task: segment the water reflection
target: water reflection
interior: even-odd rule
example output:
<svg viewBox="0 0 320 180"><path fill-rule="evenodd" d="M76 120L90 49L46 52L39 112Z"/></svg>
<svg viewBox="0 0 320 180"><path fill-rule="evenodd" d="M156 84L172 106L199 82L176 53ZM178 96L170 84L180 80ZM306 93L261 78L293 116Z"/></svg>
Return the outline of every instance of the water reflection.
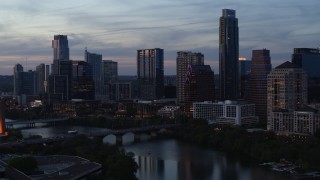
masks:
<svg viewBox="0 0 320 180"><path fill-rule="evenodd" d="M136 161L140 167L137 173L137 177L141 180L150 180L148 179L157 180L168 179L191 180L251 180L260 179L271 180L290 179L282 174L278 174L267 169L260 167L243 164L239 161L230 158L223 153L218 152L211 150L203 149L196 147L174 140L164 140L162 141L154 141L124 146L125 150L128 151L134 152L136 156Z"/></svg>

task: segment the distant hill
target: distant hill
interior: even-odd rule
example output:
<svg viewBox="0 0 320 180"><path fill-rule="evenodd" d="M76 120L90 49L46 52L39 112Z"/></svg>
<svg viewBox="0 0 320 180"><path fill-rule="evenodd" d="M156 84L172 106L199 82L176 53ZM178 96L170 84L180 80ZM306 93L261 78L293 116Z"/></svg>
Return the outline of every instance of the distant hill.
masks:
<svg viewBox="0 0 320 180"><path fill-rule="evenodd" d="M9 76L10 75L0 75L0 92L13 92L13 75Z"/></svg>

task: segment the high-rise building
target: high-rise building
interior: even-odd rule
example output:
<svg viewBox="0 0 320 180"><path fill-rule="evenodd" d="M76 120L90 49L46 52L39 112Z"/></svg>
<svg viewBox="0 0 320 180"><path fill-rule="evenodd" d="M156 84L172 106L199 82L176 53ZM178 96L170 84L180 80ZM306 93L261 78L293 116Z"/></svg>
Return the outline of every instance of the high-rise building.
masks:
<svg viewBox="0 0 320 180"><path fill-rule="evenodd" d="M185 84L184 105L185 112L190 115L192 115L193 109L193 105L191 105L195 102L210 101L214 101L215 97L214 84L214 73L209 65L189 65L187 70L187 74Z"/></svg>
<svg viewBox="0 0 320 180"><path fill-rule="evenodd" d="M138 88L139 98L149 100L153 100L162 98L164 94L164 65L163 67L164 59L164 53L163 49L157 48L153 49L149 49L137 50L137 68L138 84Z"/></svg>
<svg viewBox="0 0 320 180"><path fill-rule="evenodd" d="M28 95L28 96L33 95L31 96L36 95L36 80L37 82L36 72L30 70L26 72L23 71L23 67L19 64L16 64L14 68L14 94L15 96Z"/></svg>
<svg viewBox="0 0 320 180"><path fill-rule="evenodd" d="M95 96L94 83L92 74L92 68L87 62L83 61L72 61L73 63L73 72L72 91L72 97L73 99L77 99L94 100Z"/></svg>
<svg viewBox="0 0 320 180"><path fill-rule="evenodd" d="M49 78L49 65L46 65L42 63L36 67L36 74L37 78L36 87L36 94L40 94L42 95L46 93L47 93L47 82Z"/></svg>
<svg viewBox="0 0 320 180"><path fill-rule="evenodd" d="M69 53L68 40L66 35L54 35L54 40L52 40L53 55L53 59L56 60L70 60L69 55Z"/></svg>
<svg viewBox="0 0 320 180"><path fill-rule="evenodd" d="M88 49L85 49L85 55L84 53L85 60L92 68L94 84L95 84L95 99L102 99L106 94L106 93L103 86L103 76L102 72L103 68L102 63L102 56L101 54L91 53L86 50Z"/></svg>
<svg viewBox="0 0 320 180"><path fill-rule="evenodd" d="M115 83L117 82L118 76L118 63L114 61L110 60L103 60L103 73L102 71L103 79L103 84L106 90L106 94L109 100L114 100L116 99L116 88Z"/></svg>
<svg viewBox="0 0 320 180"><path fill-rule="evenodd" d="M247 60L245 57L241 56L240 58L239 56L239 63L240 81L240 97L241 99L245 99L247 88L248 90L248 84L249 76L251 69L251 65L252 61L251 60Z"/></svg>
<svg viewBox="0 0 320 180"><path fill-rule="evenodd" d="M311 102L320 102L320 70L319 72L320 64L320 51L319 49L305 48L294 48L294 52L292 56L292 63L295 64L304 69L308 76L308 101Z"/></svg>
<svg viewBox="0 0 320 180"><path fill-rule="evenodd" d="M177 74L176 79L176 91L177 95L176 96L177 100L177 104L182 105L184 104L185 84L188 66L189 65L204 65L204 55L201 53L195 53L191 52L179 51L178 53L177 51L176 66L176 70Z"/></svg>
<svg viewBox="0 0 320 180"><path fill-rule="evenodd" d="M53 56L53 63L51 67L52 68L51 73L49 77L49 84L48 88L49 94L48 99L49 97L49 103L52 103L56 101L70 100L72 97L72 62L69 57L69 53L68 40L66 35L56 35L55 34L53 42L52 40Z"/></svg>
<svg viewBox="0 0 320 180"><path fill-rule="evenodd" d="M70 100L72 97L72 62L71 60L65 61L55 60L53 65L52 66L54 67L52 73L49 77L49 103L52 103L57 101Z"/></svg>
<svg viewBox="0 0 320 180"><path fill-rule="evenodd" d="M225 100L237 100L240 93L239 90L239 84L240 80L239 73L239 64L238 60L239 56L239 40L238 19L236 18L236 14L235 10L227 9L223 9L221 18L220 16L219 39L219 65L220 73L219 71L220 79L220 99Z"/></svg>
<svg viewBox="0 0 320 180"><path fill-rule="evenodd" d="M274 68L268 76L267 81L267 111L268 117L267 128L272 130L274 129L271 117L271 113L275 111L285 111L292 112L301 108L307 104L307 75L303 69L298 66L288 61Z"/></svg>
<svg viewBox="0 0 320 180"><path fill-rule="evenodd" d="M4 102L0 101L0 135L4 135L5 133L5 107Z"/></svg>
<svg viewBox="0 0 320 180"><path fill-rule="evenodd" d="M253 50L252 53L252 58L251 69L246 96L246 100L251 103L255 104L256 115L259 116L259 121L261 125L266 126L267 122L267 76L270 72L272 68L271 62L270 51L266 49L262 49L260 50Z"/></svg>

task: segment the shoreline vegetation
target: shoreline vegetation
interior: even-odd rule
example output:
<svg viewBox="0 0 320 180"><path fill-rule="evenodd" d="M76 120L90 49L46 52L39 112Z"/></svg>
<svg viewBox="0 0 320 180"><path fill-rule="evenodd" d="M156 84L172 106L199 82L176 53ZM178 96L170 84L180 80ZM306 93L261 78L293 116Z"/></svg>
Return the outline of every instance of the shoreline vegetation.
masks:
<svg viewBox="0 0 320 180"><path fill-rule="evenodd" d="M259 165L268 162L278 162L281 160L289 161L299 168L299 172L312 171L320 171L320 138L316 137L311 137L307 140L303 141L297 141L289 137L276 135L272 132L247 132L244 128L238 127L232 127L228 126L220 127L213 125L207 125L207 122L203 120L192 120L182 126L174 133L174 137L179 140L190 143L199 145L199 146L224 152L249 162Z"/></svg>
<svg viewBox="0 0 320 180"><path fill-rule="evenodd" d="M320 137L318 134L303 141L299 141L286 136L278 136L271 132L260 131L256 132L247 132L245 128L240 127L224 126L208 125L207 121L198 119L189 119L185 117L178 117L177 119L153 118L141 120L136 120L132 118L115 118L99 116L93 116L76 119L71 119L64 122L60 122L56 125L77 125L95 127L114 129L119 129L135 127L139 127L158 124L170 124L177 123L182 125L175 130L161 134L158 138L174 138L195 145L227 153L232 156L257 165L272 162L276 163L281 160L285 160L298 167L300 172L312 171L320 171Z"/></svg>

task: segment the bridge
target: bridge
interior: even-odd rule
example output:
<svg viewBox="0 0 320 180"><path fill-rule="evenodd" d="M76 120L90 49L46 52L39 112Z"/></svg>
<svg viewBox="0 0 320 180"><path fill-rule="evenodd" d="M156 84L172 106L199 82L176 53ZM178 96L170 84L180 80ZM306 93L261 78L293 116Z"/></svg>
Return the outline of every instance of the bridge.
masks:
<svg viewBox="0 0 320 180"><path fill-rule="evenodd" d="M158 125L148 126L137 128L132 128L116 130L112 130L99 132L95 132L87 134L86 135L90 137L98 137L103 138L109 135L113 135L116 136L116 144L118 145L122 145L122 136L127 133L134 133L134 141L139 143L140 139L140 135L143 133L147 132L151 132L151 135L154 135L163 129L171 129L175 128L179 126L179 124L168 124L166 125ZM16 141L12 141L1 143L0 142L0 147L21 146L35 144L40 144L56 142L63 141L67 139L69 139L76 136L78 134L65 134L54 137L43 138L31 139L27 139Z"/></svg>
<svg viewBox="0 0 320 180"><path fill-rule="evenodd" d="M164 129L171 129L175 128L179 126L178 124L168 124L164 125L155 125L142 127L136 128L132 128L116 130L105 131L95 132L89 134L90 137L101 137L103 138L109 135L113 135L116 136L116 143L117 145L121 145L122 143L122 136L127 133L133 133L134 135L134 140L135 142L139 142L140 141L140 137L142 133L149 132L151 133L151 136L156 136L157 132L158 132Z"/></svg>
<svg viewBox="0 0 320 180"><path fill-rule="evenodd" d="M13 128L13 125L24 124L27 126L25 127L35 127L35 124L38 123L52 123L60 121L65 121L69 119L69 117L61 117L59 118L55 118L41 119L25 120L17 120L7 121L5 122L6 128Z"/></svg>

